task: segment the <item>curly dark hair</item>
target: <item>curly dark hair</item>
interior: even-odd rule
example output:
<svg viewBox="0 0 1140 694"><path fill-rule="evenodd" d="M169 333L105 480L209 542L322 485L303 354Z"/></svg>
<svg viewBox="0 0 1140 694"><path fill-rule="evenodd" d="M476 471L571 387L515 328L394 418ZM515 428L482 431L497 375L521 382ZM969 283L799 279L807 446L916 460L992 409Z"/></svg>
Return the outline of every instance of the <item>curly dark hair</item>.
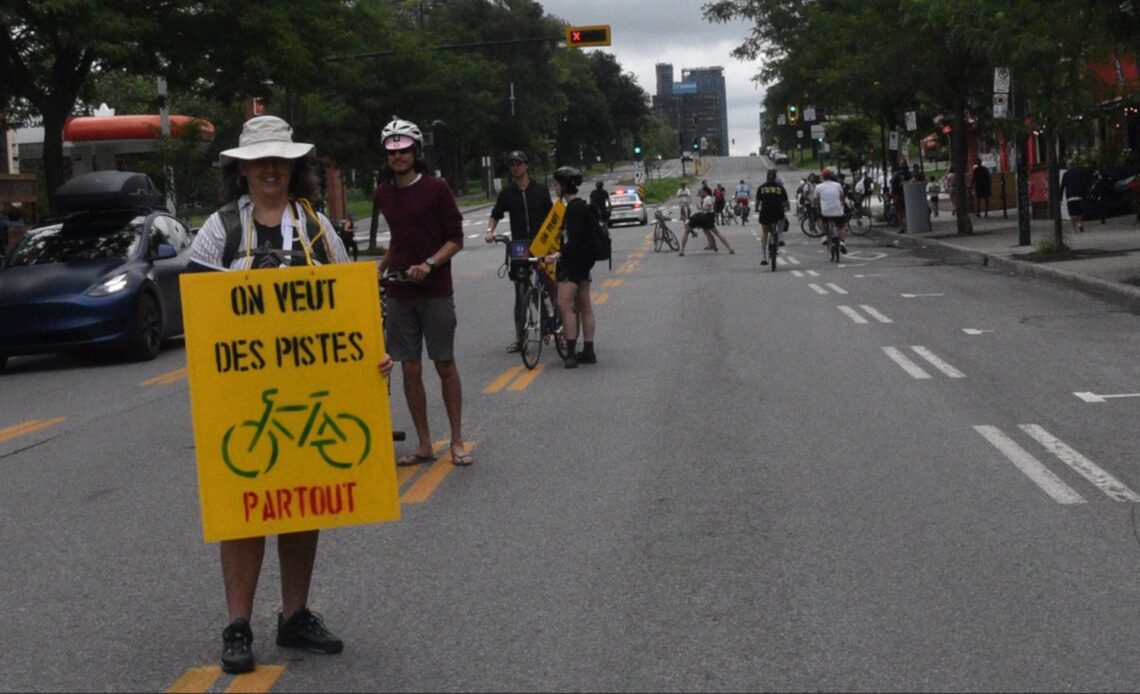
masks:
<svg viewBox="0 0 1140 694"><path fill-rule="evenodd" d="M317 163L314 155L310 154L294 160L290 181L289 193L292 198L305 198L316 204L319 195L320 187L317 171ZM248 193L248 186L244 177L239 173L239 161L235 160L230 162L223 167L219 196L224 204L237 200L242 195Z"/></svg>

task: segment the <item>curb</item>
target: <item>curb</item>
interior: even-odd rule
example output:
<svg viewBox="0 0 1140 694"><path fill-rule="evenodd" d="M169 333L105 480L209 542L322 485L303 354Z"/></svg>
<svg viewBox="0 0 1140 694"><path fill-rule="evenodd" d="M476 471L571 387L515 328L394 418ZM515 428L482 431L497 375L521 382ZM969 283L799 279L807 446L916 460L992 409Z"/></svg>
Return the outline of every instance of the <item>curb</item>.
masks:
<svg viewBox="0 0 1140 694"><path fill-rule="evenodd" d="M1140 311L1140 288L1083 274L1070 272L1052 267L1047 264L1016 260L934 239L900 234L872 228L869 235L899 247L912 248L927 246L937 247L985 267L991 267L1011 273L1046 279L1122 306L1131 311Z"/></svg>

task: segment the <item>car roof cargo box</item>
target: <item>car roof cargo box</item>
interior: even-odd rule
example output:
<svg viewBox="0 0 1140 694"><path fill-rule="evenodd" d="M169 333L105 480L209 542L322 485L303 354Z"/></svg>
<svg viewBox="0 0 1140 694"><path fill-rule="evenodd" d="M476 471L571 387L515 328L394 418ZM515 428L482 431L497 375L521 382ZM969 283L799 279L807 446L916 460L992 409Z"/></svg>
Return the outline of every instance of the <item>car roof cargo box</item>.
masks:
<svg viewBox="0 0 1140 694"><path fill-rule="evenodd" d="M147 174L135 172L106 170L87 173L76 176L59 187L53 196L53 206L57 212L71 212L91 210L132 209L141 208L154 209L162 206L162 194Z"/></svg>

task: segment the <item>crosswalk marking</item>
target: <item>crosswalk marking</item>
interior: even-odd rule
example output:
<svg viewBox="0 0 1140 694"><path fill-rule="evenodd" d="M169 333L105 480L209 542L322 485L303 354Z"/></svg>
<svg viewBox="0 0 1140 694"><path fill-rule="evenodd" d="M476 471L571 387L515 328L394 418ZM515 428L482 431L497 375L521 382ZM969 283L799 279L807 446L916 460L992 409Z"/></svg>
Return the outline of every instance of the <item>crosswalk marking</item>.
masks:
<svg viewBox="0 0 1140 694"><path fill-rule="evenodd" d="M833 283L827 283L826 286L838 294L845 295L849 293L837 285Z"/></svg>
<svg viewBox="0 0 1140 694"><path fill-rule="evenodd" d="M900 350L892 346L884 346L882 349L886 355L890 358L912 377L916 379L930 379L931 375L905 356Z"/></svg>
<svg viewBox="0 0 1140 694"><path fill-rule="evenodd" d="M854 322L857 324L868 324L869 321L849 306L841 305L836 307Z"/></svg>
<svg viewBox="0 0 1140 694"><path fill-rule="evenodd" d="M1098 488L1115 501L1140 502L1140 496L1113 476L1098 466L1089 459L1055 437L1039 425L1031 424L1021 424L1019 428L1044 446L1047 450Z"/></svg>
<svg viewBox="0 0 1140 694"><path fill-rule="evenodd" d="M804 273L800 271L796 270L794 270L790 273L795 277L803 277Z"/></svg>
<svg viewBox="0 0 1140 694"><path fill-rule="evenodd" d="M999 451L1024 474L1054 500L1061 504L1074 504L1087 503L1083 497L1049 470L1032 455L997 428L989 425L979 425L973 427L977 432Z"/></svg>
<svg viewBox="0 0 1140 694"><path fill-rule="evenodd" d="M812 284L807 285L814 291L818 294L823 295L828 294L827 290L815 283L810 283Z"/></svg>
<svg viewBox="0 0 1140 694"><path fill-rule="evenodd" d="M870 316L882 323L892 323L892 320L874 308L868 305L860 305L860 307Z"/></svg>
<svg viewBox="0 0 1140 694"><path fill-rule="evenodd" d="M965 374L959 371L935 355L930 350L923 346L912 346L911 349L922 357L935 367L951 378L964 378Z"/></svg>

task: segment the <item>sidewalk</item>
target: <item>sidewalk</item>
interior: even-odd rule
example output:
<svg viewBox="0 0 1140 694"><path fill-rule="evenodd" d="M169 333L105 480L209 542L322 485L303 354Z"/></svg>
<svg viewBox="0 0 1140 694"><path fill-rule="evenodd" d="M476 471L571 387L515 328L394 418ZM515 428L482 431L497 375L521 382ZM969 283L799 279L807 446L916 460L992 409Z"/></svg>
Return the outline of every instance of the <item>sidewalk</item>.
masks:
<svg viewBox="0 0 1140 694"><path fill-rule="evenodd" d="M900 247L936 247L985 265L1012 272L1045 278L1122 305L1134 311L1140 311L1140 232L1134 215L1110 218L1103 224L1098 220L1085 221L1083 234L1073 231L1069 220L1063 219L1066 243L1072 250L1055 260L1041 261L1035 257L1040 242L1053 239L1053 220L1032 220L1029 246L1018 246L1019 234L1016 210L1009 210L1007 218L1003 218L1001 210L991 211L988 217L972 218L974 233L971 237L958 235L956 217L947 211L949 204L943 204L940 216L931 218L931 232L899 234L896 228L876 225L869 235Z"/></svg>

